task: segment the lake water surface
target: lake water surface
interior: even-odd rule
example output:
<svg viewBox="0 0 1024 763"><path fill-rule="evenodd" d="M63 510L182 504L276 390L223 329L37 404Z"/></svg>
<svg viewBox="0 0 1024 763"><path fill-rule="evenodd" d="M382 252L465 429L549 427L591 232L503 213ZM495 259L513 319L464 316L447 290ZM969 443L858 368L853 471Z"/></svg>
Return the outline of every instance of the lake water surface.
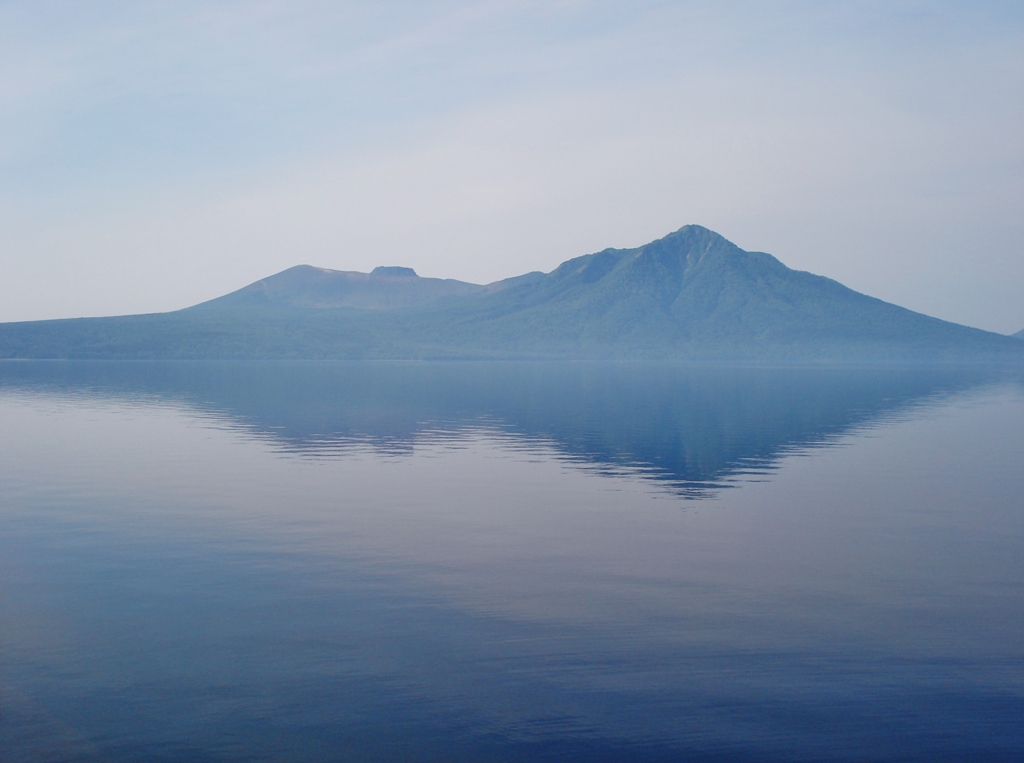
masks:
<svg viewBox="0 0 1024 763"><path fill-rule="evenodd" d="M427 363L1 363L0 385L0 761L1024 761L1024 388L1020 373L963 369L741 369L625 364Z"/></svg>

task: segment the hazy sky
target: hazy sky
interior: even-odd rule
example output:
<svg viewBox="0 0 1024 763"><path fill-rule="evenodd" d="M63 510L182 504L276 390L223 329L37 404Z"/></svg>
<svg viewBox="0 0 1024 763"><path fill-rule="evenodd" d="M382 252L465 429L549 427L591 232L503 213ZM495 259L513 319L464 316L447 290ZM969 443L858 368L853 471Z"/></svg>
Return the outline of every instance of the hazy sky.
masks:
<svg viewBox="0 0 1024 763"><path fill-rule="evenodd" d="M747 249L769 251L788 265L835 278L856 289L937 316L1001 332L1024 329L1024 2L1002 1L698 2L551 0L314 2L0 0L0 321L168 310L211 298L298 263L365 272L378 264L411 265L422 275L486 282L532 270L550 270L565 259L605 248L640 245L691 222L706 225Z"/></svg>

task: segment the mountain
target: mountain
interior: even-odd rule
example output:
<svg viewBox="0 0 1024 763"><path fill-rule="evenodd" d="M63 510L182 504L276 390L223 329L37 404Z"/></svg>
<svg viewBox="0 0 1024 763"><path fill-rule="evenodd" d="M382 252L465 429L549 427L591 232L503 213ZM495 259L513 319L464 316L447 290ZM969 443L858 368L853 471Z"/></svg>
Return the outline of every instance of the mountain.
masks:
<svg viewBox="0 0 1024 763"><path fill-rule="evenodd" d="M466 296L486 291L487 287L449 279L420 278L413 269L404 267L377 267L370 273L338 271L304 265L299 265L245 287L229 294L198 305L194 309L238 309L276 306L318 309L346 307L366 309L394 309L416 307L433 304L447 297Z"/></svg>
<svg viewBox="0 0 1024 763"><path fill-rule="evenodd" d="M570 260L545 276L459 308L466 320L453 320L456 345L482 347L495 345L529 354L543 344L544 348L565 354L633 356L680 356L710 358L901 357L907 354L937 356L968 351L999 351L1007 346L1003 337L915 313L854 291L830 279L790 269L769 254L745 251L707 228L691 225L643 247L625 250L610 249Z"/></svg>
<svg viewBox="0 0 1024 763"><path fill-rule="evenodd" d="M707 228L691 225L636 249L609 249L569 260L548 274L532 273L485 286L419 277L409 268L379 268L369 275L298 266L215 300L172 313L106 318L0 324L0 357L113 358L638 358L728 361L927 361L1024 359L1024 346L1011 338L928 317L859 293L827 278L790 269L769 254L745 251Z"/></svg>
<svg viewBox="0 0 1024 763"><path fill-rule="evenodd" d="M1023 339L1024 339L1024 330L1022 330L1012 335L1014 338Z"/></svg>

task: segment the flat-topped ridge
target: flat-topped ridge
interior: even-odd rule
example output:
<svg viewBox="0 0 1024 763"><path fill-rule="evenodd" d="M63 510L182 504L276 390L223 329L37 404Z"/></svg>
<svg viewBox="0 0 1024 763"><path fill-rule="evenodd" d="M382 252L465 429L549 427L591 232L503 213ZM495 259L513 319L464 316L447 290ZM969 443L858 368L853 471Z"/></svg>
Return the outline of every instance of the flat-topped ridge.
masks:
<svg viewBox="0 0 1024 763"><path fill-rule="evenodd" d="M378 266L371 271L370 275L380 277L397 277L418 278L417 274L413 268L397 266Z"/></svg>

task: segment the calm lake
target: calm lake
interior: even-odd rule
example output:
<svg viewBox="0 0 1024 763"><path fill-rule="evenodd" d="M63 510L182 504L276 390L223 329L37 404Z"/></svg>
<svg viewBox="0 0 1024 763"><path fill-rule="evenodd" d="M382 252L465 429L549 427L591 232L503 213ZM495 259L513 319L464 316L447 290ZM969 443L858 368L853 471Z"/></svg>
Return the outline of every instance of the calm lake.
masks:
<svg viewBox="0 0 1024 763"><path fill-rule="evenodd" d="M1024 383L1020 372L970 369L750 369L631 364L427 363L146 363L0 362L0 758L5 761L1024 761Z"/></svg>

